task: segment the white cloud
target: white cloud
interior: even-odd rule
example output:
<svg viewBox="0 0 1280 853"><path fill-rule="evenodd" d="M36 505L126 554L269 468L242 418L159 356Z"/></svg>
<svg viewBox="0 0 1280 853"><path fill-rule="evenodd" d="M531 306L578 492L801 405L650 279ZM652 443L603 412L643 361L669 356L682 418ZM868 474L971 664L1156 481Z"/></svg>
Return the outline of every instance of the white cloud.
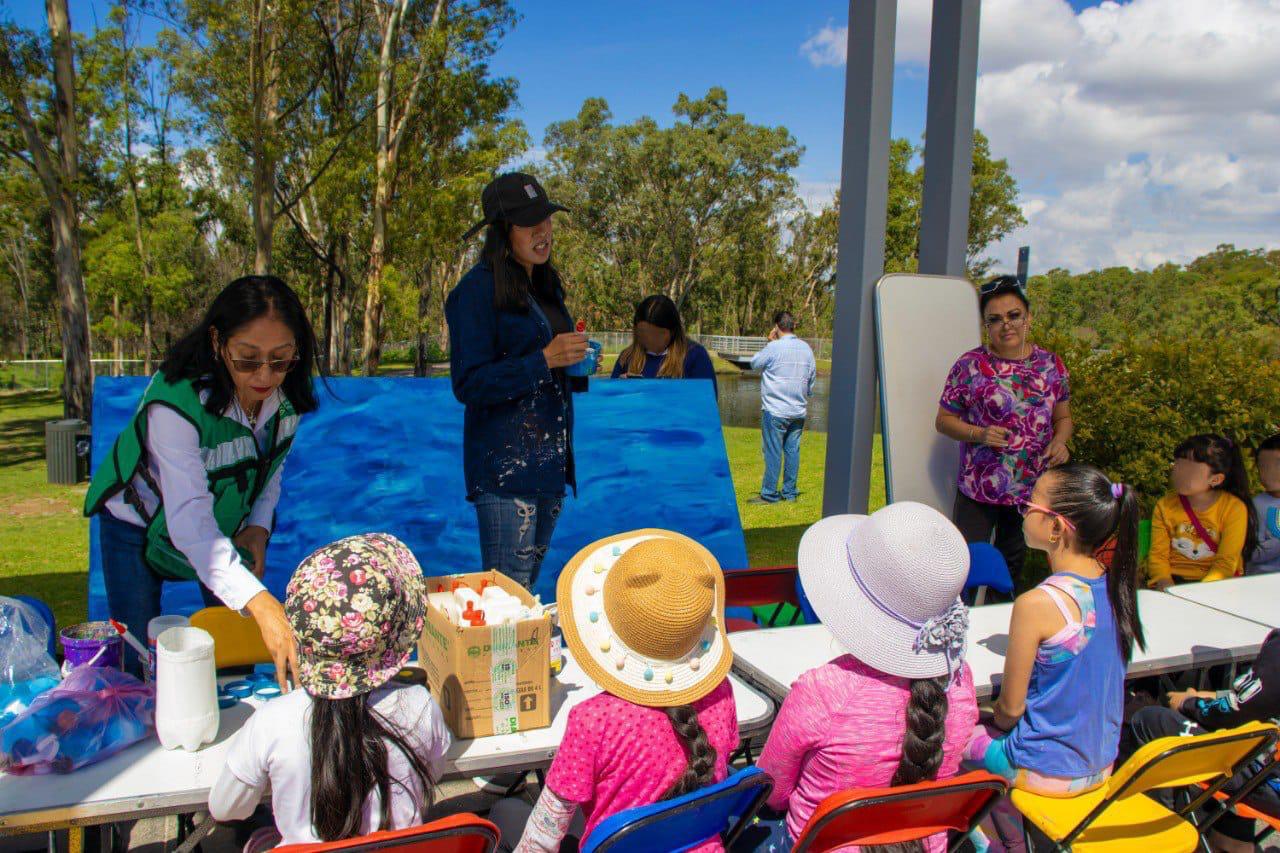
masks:
<svg viewBox="0 0 1280 853"><path fill-rule="evenodd" d="M1134 0L1124 3L1109 2L1075 13L1065 0L986 0L981 13L977 124L990 138L994 155L1006 157L1023 191L1023 211L1030 223L995 249L996 258L1012 267L1018 245L1031 244L1033 269L1060 266L1081 269L1118 264L1150 266L1169 260L1185 261L1225 241L1247 247L1280 246L1280 49L1280 2L1272 0ZM910 67L927 63L930 0L903 0L899 10L898 61Z"/></svg>

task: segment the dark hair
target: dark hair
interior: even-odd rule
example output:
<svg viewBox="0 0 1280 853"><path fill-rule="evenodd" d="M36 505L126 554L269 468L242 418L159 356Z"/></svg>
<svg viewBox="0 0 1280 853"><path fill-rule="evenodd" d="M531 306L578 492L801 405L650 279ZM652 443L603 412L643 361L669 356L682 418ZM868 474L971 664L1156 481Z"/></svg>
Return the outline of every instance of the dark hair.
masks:
<svg viewBox="0 0 1280 853"><path fill-rule="evenodd" d="M223 345L243 326L264 316L274 315L287 325L294 334L299 362L286 374L281 389L299 415L314 411L318 406L313 387L313 375L319 370L316 362L317 342L304 308L296 293L279 277L268 275L249 275L232 280L214 299L197 325L168 349L160 368L167 380L190 379L197 390L208 389L209 395L204 405L209 412L220 415L233 400L235 387L226 365L215 350L210 332L214 330Z"/></svg>
<svg viewBox="0 0 1280 853"><path fill-rule="evenodd" d="M1114 543L1114 549L1107 572L1107 590L1117 628L1117 637L1121 653L1126 663L1130 660L1134 644L1145 649L1145 640L1137 608L1139 503L1136 492L1128 485L1117 485L1121 497L1115 497L1112 482L1097 468L1086 464L1070 463L1053 469L1045 474L1052 477L1047 493L1050 508L1073 524L1076 550L1089 554L1095 554Z"/></svg>
<svg viewBox="0 0 1280 853"><path fill-rule="evenodd" d="M1257 547L1257 520L1248 478L1241 451L1237 443L1226 436L1214 434L1199 434L1186 439L1174 449L1174 459L1187 459L1208 465L1213 473L1225 477L1220 488L1240 500L1247 509L1246 533L1242 556L1247 562Z"/></svg>
<svg viewBox="0 0 1280 853"><path fill-rule="evenodd" d="M683 747L687 760L687 765L681 776L661 797L663 801L671 799L713 784L716 753L699 721L695 710L690 704L664 708Z"/></svg>
<svg viewBox="0 0 1280 853"><path fill-rule="evenodd" d="M564 295L560 276L550 259L545 264L533 265L532 281L522 265L512 256L509 232L511 225L504 220L499 219L487 226L481 257L491 268L494 280L494 302L496 310L517 313L526 313L530 310L529 297L529 287L536 287L541 293Z"/></svg>
<svg viewBox="0 0 1280 853"><path fill-rule="evenodd" d="M664 378L682 378L684 374L684 362L689 349L689 344L677 306L668 296L658 294L647 297L637 305L633 320L633 327L644 321L667 331L672 335L667 356L658 372L658 376ZM638 374L643 372L647 354L636 338L632 343L620 354L619 359L629 373Z"/></svg>
<svg viewBox="0 0 1280 853"><path fill-rule="evenodd" d="M781 310L775 313L773 320L776 327L781 331L789 333L794 332L796 322L792 313L786 310Z"/></svg>
<svg viewBox="0 0 1280 853"><path fill-rule="evenodd" d="M1254 454L1255 462L1263 451L1280 451L1280 433L1277 433L1264 440L1255 448Z"/></svg>
<svg viewBox="0 0 1280 853"><path fill-rule="evenodd" d="M1001 275L993 278L982 285L979 290L980 302L980 313L984 312L988 303L994 298L1004 295L1014 295L1022 302L1026 310L1030 310L1029 302L1024 285L1018 277L1010 275Z"/></svg>
<svg viewBox="0 0 1280 853"><path fill-rule="evenodd" d="M411 746L407 736L368 706L368 692L345 699L315 699L311 704L311 817L318 836L325 842L360 836L364 804L372 790L378 792L381 809L379 829L391 829L391 788L394 784L409 792L409 780L392 778L388 761L388 742L406 758L422 792L419 814L424 817L433 801L433 781L428 764Z"/></svg>
<svg viewBox="0 0 1280 853"><path fill-rule="evenodd" d="M891 786L909 785L936 779L944 756L945 725L949 707L947 690L950 680L948 675L936 678L912 680L910 687L910 696L905 714L906 728L903 738L902 756L890 783ZM878 853L924 853L923 841L918 840L879 845L865 845L859 849Z"/></svg>

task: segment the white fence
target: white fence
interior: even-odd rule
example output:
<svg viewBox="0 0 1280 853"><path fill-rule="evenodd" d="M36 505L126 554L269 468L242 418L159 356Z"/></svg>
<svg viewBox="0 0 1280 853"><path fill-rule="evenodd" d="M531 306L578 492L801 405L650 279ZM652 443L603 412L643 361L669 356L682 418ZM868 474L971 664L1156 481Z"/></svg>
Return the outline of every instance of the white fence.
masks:
<svg viewBox="0 0 1280 853"><path fill-rule="evenodd" d="M0 389L11 389L49 390L61 387L64 372L63 363L60 359L17 359L13 360L0 360ZM94 376L130 376L143 375L144 361L140 359L92 359ZM153 368L159 363L154 361Z"/></svg>

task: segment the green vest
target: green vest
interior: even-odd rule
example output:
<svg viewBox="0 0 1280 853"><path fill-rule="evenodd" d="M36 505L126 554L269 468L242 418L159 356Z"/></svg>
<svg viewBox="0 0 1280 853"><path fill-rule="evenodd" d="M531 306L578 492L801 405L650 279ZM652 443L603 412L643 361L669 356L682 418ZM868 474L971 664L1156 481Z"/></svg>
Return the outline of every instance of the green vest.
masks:
<svg viewBox="0 0 1280 853"><path fill-rule="evenodd" d="M188 379L170 383L158 372L152 379L131 422L119 435L108 458L101 461L91 480L85 500L85 515L100 512L110 498L121 492L146 523L146 542L143 556L152 570L166 578L193 579L198 576L193 566L169 538L161 490L151 479L147 466L147 411L152 405L166 406L184 417L195 427L208 479L208 488L214 499L214 517L221 532L230 538L238 532L259 496L288 453L300 419L287 398L282 397L280 407L269 422L266 448L260 452L251 429L231 418L211 413L201 404L199 393ZM143 477L160 501L153 516L149 515L131 483L135 475Z"/></svg>

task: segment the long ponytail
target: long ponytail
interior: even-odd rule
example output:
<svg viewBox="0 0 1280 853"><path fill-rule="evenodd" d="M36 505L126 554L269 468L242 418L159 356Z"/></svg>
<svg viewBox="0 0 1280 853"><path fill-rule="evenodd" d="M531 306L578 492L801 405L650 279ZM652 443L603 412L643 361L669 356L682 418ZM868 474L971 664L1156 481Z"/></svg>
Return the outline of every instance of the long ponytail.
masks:
<svg viewBox="0 0 1280 853"><path fill-rule="evenodd" d="M906 726L903 739L902 756L890 784L894 786L907 785L936 779L944 756L945 726L948 710L947 689L950 677L912 680L910 690L910 696L905 715ZM862 846L863 850L878 853L924 853L923 842L918 840L882 845Z"/></svg>
<svg viewBox="0 0 1280 853"><path fill-rule="evenodd" d="M664 709L683 748L687 759L687 765L681 776L661 797L662 802L710 785L714 780L716 753L699 721L695 709L689 704Z"/></svg>
<svg viewBox="0 0 1280 853"><path fill-rule="evenodd" d="M311 818L317 834L322 841L335 841L360 836L364 804L372 791L378 791L381 808L380 821L376 829L391 829L392 784L412 792L410 780L392 779L388 761L388 742L409 761L411 776L416 777L421 795L419 815L425 815L433 800L433 782L428 765L412 747L406 735L368 706L368 692L345 699L315 699L311 706Z"/></svg>
<svg viewBox="0 0 1280 853"><path fill-rule="evenodd" d="M1117 642L1126 664L1131 658L1134 645L1145 649L1145 640L1137 606L1139 505L1136 492L1129 486L1111 482L1099 469L1083 464L1073 463L1052 469L1044 475L1052 479L1049 488L1049 507L1074 525L1077 551L1087 554L1096 554L1114 541L1115 546L1107 572L1107 591L1117 629Z"/></svg>

